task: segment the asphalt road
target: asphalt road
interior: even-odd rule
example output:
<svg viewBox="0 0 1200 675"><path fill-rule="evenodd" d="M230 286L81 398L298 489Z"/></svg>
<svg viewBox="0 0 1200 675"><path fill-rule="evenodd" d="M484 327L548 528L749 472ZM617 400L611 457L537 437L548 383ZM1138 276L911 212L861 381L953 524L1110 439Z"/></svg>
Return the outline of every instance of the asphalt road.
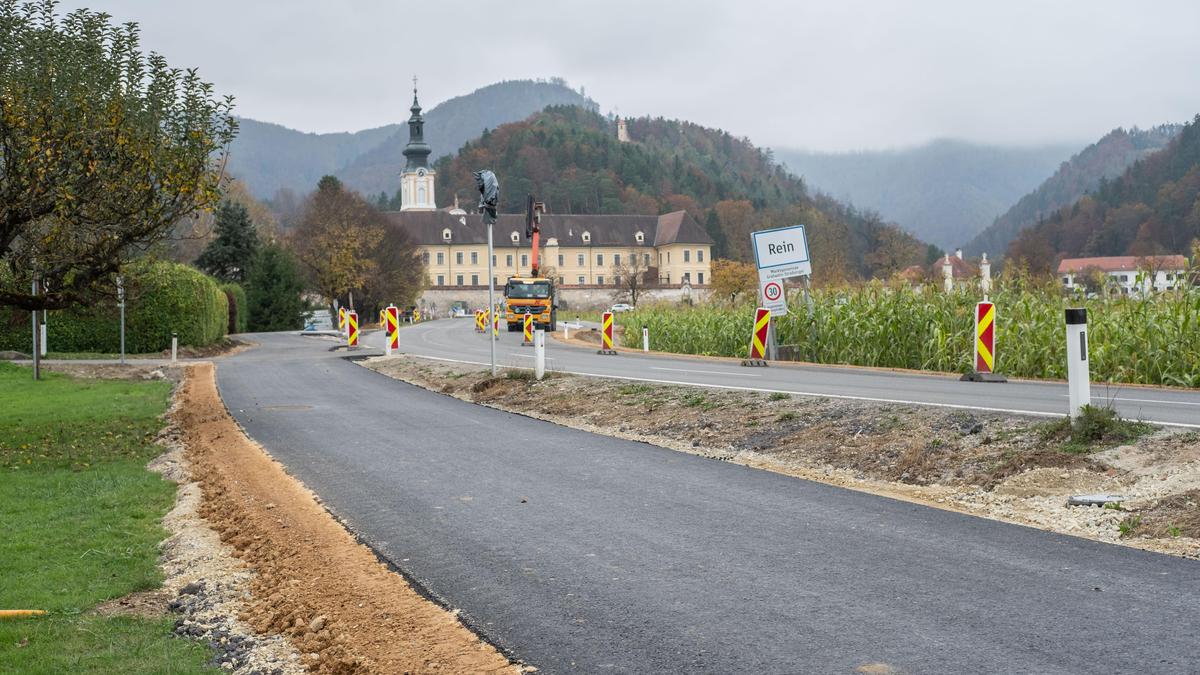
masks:
<svg viewBox="0 0 1200 675"><path fill-rule="evenodd" d="M738 388L900 403L910 403L1040 415L1066 415L1069 409L1066 383L1013 381L1004 384L961 382L957 376L930 375L846 367L801 365L774 363L769 368L747 368L730 359L705 359L623 351L617 356L597 355L596 351L547 338L547 366L552 369L579 374L715 387ZM1093 383L1091 396L1095 404L1112 404L1124 417L1160 423L1200 428L1200 391L1149 387L1119 387ZM490 363L487 336L475 332L472 318L436 321L404 327L401 333L401 351L419 355L475 363ZM503 366L531 366L531 347L521 347L521 334L502 331L497 348L497 361ZM365 343L382 349L384 344L381 332L367 336Z"/></svg>
<svg viewBox="0 0 1200 675"><path fill-rule="evenodd" d="M325 339L273 334L254 337L262 346L219 361L218 382L223 399L241 424L367 543L503 650L546 673L851 673L863 665L884 663L907 673L1193 673L1200 669L1200 566L1196 562L979 519L570 429L441 396L363 369L331 351Z"/></svg>

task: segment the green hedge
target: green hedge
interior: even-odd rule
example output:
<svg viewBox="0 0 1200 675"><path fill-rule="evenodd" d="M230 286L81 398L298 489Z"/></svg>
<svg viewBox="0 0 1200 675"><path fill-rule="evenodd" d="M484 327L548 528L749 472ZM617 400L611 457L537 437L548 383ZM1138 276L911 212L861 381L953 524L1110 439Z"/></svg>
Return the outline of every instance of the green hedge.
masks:
<svg viewBox="0 0 1200 675"><path fill-rule="evenodd" d="M249 306L247 300L247 294L243 287L235 283L225 283L220 286L229 301L229 319L227 327L229 333L243 333L247 332L249 321Z"/></svg>
<svg viewBox="0 0 1200 675"><path fill-rule="evenodd" d="M157 352L170 348L172 331L177 331L180 345L201 346L212 344L226 335L229 316L228 299L215 280L186 265L159 261L138 261L127 267L124 274L127 292L126 319L126 352L131 354ZM93 306L50 312L47 321L48 347L51 352L89 352L112 353L119 351L119 312L114 299ZM31 349L29 312L0 308L0 350L13 350L28 353Z"/></svg>

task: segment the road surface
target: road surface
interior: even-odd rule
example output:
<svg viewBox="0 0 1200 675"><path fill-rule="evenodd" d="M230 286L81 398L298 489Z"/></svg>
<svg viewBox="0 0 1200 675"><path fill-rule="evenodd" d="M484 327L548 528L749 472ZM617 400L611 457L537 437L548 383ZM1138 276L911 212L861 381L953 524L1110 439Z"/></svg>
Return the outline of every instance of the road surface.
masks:
<svg viewBox="0 0 1200 675"><path fill-rule="evenodd" d="M1175 673L1196 672L1200 641L1200 564L1190 561L952 513L546 423L432 393L356 366L321 339L270 333L253 337L261 346L219 361L218 383L223 399L240 423L369 545L505 652L548 673L849 673L871 663L911 673Z"/></svg>
<svg viewBox="0 0 1200 675"><path fill-rule="evenodd" d="M1069 409L1066 383L1015 381L1001 384L962 382L955 376L922 374L847 367L782 364L774 363L769 368L747 368L730 359L711 359L631 352L610 356L596 354L596 350L547 339L547 368L571 373L693 385L787 392L796 395L814 395L1042 415L1065 415ZM1093 403L1111 404L1125 417L1158 423L1200 428L1200 391L1179 389L1092 384ZM404 327L400 335L402 352L470 363L490 363L487 336L475 332L472 318L436 321ZM531 347L521 347L521 333L508 333L502 329L496 356L501 366L531 366ZM382 349L385 341L381 332L367 335L364 343Z"/></svg>

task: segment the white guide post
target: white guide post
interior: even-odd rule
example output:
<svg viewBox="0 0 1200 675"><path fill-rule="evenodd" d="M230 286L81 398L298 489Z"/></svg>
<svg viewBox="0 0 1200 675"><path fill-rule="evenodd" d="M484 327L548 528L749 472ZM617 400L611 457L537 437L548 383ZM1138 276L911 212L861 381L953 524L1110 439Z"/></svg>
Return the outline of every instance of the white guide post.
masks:
<svg viewBox="0 0 1200 675"><path fill-rule="evenodd" d="M648 326L643 325L642 330L642 334L643 352L649 352L649 335Z"/></svg>
<svg viewBox="0 0 1200 675"><path fill-rule="evenodd" d="M43 320L40 324L40 353L42 357L46 357L47 353L47 325L44 320L45 314L44 310L41 312Z"/></svg>
<svg viewBox="0 0 1200 675"><path fill-rule="evenodd" d="M177 362L178 345L178 341L177 332L172 332L171 351L171 363L173 364Z"/></svg>
<svg viewBox="0 0 1200 675"><path fill-rule="evenodd" d="M538 381L543 379L545 371L545 331L542 329L535 329L533 342L535 363L535 376Z"/></svg>
<svg viewBox="0 0 1200 675"><path fill-rule="evenodd" d="M1068 365L1067 369L1069 392L1070 417L1073 421L1079 414L1082 407L1090 404L1090 378L1088 356L1087 310L1083 308L1067 308L1065 312Z"/></svg>

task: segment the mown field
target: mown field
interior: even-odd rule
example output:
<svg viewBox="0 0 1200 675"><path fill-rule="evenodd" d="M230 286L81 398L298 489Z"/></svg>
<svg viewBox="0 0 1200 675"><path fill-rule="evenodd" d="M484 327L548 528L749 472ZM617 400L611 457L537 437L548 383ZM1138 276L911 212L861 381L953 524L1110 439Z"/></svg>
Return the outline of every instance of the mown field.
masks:
<svg viewBox="0 0 1200 675"><path fill-rule="evenodd" d="M32 382L29 369L0 362L0 527L0 609L42 609L49 615L37 618L0 620L0 673L192 673L217 672L204 665L210 656L205 646L172 636L172 617L104 616L93 611L101 602L161 585L157 546L167 535L158 523L174 502L175 486L145 468L145 463L162 449L152 441L161 426L170 391L169 382L88 380L47 373L43 382Z"/></svg>
<svg viewBox="0 0 1200 675"><path fill-rule="evenodd" d="M1118 297L1106 298L1063 297L1056 289L1030 286L1019 280L1000 285L990 296L997 307L996 370L1011 377L1065 379L1066 349L1063 310L1067 307L1085 307L1089 310L1090 366L1093 381L1200 387L1200 289L1160 294L1145 298ZM980 294L961 290L950 293L873 285L814 291L813 316L809 317L799 293L789 299L791 314L777 321L780 345L795 345L797 359L814 362L966 373L973 365L973 313ZM624 346L640 347L641 325L649 326L652 349L672 352L745 357L753 320L753 306L708 305L691 308L649 307L616 316L617 323L625 327Z"/></svg>

